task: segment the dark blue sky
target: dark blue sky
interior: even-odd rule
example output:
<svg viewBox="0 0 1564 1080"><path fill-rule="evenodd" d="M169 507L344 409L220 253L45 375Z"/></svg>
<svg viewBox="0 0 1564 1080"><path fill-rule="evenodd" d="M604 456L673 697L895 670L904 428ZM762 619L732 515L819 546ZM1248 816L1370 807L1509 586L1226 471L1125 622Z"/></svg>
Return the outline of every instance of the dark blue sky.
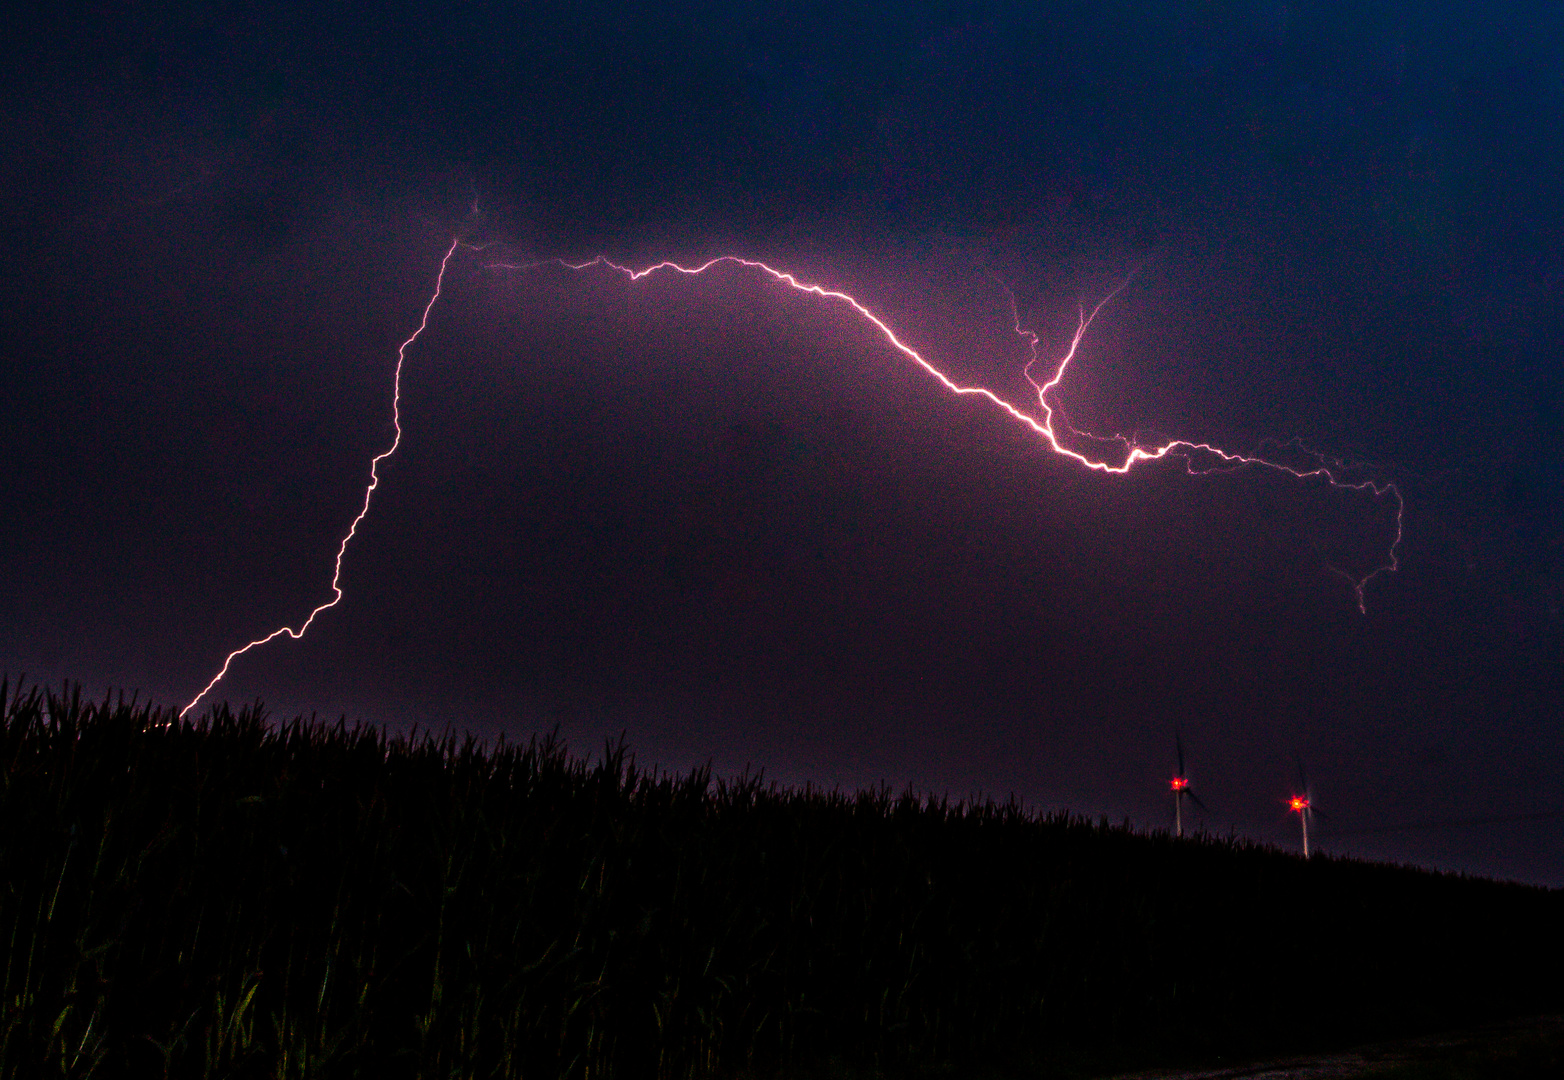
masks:
<svg viewBox="0 0 1564 1080"><path fill-rule="evenodd" d="M456 231L493 246L461 257L406 374L406 441L348 558L347 599L310 633L240 662L229 696L395 724L432 721L520 735L557 724L582 747L622 728L645 760L761 767L779 779L985 792L1163 824L1175 726L1182 728L1212 828L1290 842L1282 798L1301 755L1343 850L1564 884L1564 820L1370 834L1383 825L1563 810L1564 510L1558 462L1564 20L1540 4L1481 11L1425 4L1188 3L1159 5L718 5L88 6L11 19L0 65L0 228L9 256L1 275L0 668L184 701L232 648L325 600L332 553L387 438L390 370ZM922 350L1020 400L1024 388L1002 280L1050 351L1067 342L1076 308L1140 269L1094 329L1060 398L1079 427L1214 441L1240 451L1298 436L1407 492L1403 570L1372 585L1365 617L1329 566L1372 567L1388 541L1388 505L1251 473L1191 480L1175 468L1083 476L991 410L952 401L849 317L738 274L628 286L608 276L494 270L489 261L602 253L630 263L741 252L854 291Z"/></svg>

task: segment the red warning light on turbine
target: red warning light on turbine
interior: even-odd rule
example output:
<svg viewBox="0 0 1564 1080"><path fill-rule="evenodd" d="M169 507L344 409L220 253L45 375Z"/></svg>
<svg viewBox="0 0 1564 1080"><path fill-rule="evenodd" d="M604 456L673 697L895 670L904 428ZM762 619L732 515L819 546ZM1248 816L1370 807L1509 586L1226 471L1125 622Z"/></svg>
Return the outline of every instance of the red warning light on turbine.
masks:
<svg viewBox="0 0 1564 1080"><path fill-rule="evenodd" d="M1308 798L1298 796L1294 796L1290 798L1289 805L1290 810L1296 812L1302 812L1308 809L1310 805Z"/></svg>
<svg viewBox="0 0 1564 1080"><path fill-rule="evenodd" d="M1188 788L1189 782L1185 777L1178 776L1171 779L1171 789L1176 792L1184 790Z"/></svg>

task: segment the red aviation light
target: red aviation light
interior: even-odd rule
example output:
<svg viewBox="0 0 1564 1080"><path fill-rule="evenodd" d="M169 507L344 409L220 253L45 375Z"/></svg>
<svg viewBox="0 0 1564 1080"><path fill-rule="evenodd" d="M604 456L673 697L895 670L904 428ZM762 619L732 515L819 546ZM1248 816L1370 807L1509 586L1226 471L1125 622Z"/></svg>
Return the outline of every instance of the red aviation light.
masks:
<svg viewBox="0 0 1564 1080"><path fill-rule="evenodd" d="M1307 798L1299 796L1294 796L1290 798L1289 805L1290 810L1301 813L1309 808L1310 804Z"/></svg>
<svg viewBox="0 0 1564 1080"><path fill-rule="evenodd" d="M1171 789L1176 792L1187 789L1189 782L1186 778L1178 776L1171 779Z"/></svg>

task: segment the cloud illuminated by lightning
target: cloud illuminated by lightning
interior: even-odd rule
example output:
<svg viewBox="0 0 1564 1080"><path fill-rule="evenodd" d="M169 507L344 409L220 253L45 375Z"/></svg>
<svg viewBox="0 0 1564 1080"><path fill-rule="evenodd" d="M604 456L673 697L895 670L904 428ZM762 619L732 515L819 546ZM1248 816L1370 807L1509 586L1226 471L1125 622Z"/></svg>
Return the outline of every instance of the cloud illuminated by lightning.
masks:
<svg viewBox="0 0 1564 1080"><path fill-rule="evenodd" d="M1174 440L1150 447L1122 435L1098 436L1075 429L1058 410L1063 428L1076 438L1116 445L1123 455L1118 463L1089 456L1064 443L1055 427L1056 404L1052 399L1095 316L1125 287L1121 284L1090 309L1081 306L1077 327L1065 352L1043 381L1032 374L1041 362L1038 334L1024 327L1011 296L1014 331L1028 343L1030 358L1022 372L1036 393L1040 413L1030 414L985 387L961 385L900 339L886 322L849 293L807 282L763 262L725 254L690 268L668 260L636 270L601 256L578 264L559 259L521 264L493 263L494 269L529 270L550 264L578 272L600 267L624 275L632 284L661 271L693 276L727 263L758 272L785 286L821 300L846 305L881 334L887 343L953 394L980 397L1041 438L1051 451L1087 469L1109 474L1126 474L1139 463L1178 457L1190 475L1253 466L1281 472L1300 480L1320 480L1335 488L1371 494L1375 499L1389 497L1395 502L1395 531L1384 562L1360 577L1330 568L1350 583L1360 612L1366 613L1366 590L1375 577L1398 570L1406 503L1393 481L1349 480L1347 465L1292 444L1315 463L1303 469L1267 458L1228 451L1211 444ZM284 626L229 653L216 675L179 713L185 716L226 676L236 658L285 634L299 640L318 616L344 598L340 583L344 556L368 510L379 481L379 464L394 454L401 443L400 388L407 352L428 327L431 312L442 294L446 270L458 250L466 246L458 236L441 259L433 293L425 305L418 328L399 346L393 381L392 415L395 432L391 445L371 460L369 480L361 507L339 545L331 584L332 598L313 609L297 628Z"/></svg>

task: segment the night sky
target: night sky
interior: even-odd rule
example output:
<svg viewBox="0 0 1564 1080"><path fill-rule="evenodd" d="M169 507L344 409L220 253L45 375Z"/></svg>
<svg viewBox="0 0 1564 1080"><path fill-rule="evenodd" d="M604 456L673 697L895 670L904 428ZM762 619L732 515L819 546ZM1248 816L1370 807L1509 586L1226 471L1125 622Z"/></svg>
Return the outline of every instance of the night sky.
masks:
<svg viewBox="0 0 1564 1080"><path fill-rule="evenodd" d="M1553 4L742 4L90 4L10 16L0 42L0 405L0 670L183 705L234 649L329 600L331 558L391 433L390 376L454 236L467 238L403 376L404 439L345 562L345 598L299 642L280 640L239 660L218 696L294 713L525 736L556 727L582 751L622 732L643 763L759 770L780 781L984 794L1167 827L1176 729L1210 830L1295 845L1285 802L1301 759L1313 788L1323 849L1564 886L1564 488L1559 461L1564 198L1564 17ZM1079 311L1130 278L1089 332L1057 400L1081 430L1208 441L1248 454L1296 437L1405 492L1401 570L1372 581L1362 615L1347 582L1386 558L1395 504L1255 470L1190 478L1178 464L1143 465L1124 478L1082 471L983 401L949 396L855 315L734 268L629 283L610 272L494 265L601 254L630 265L739 253L853 293L949 373L1031 407L1006 288L1049 359L1067 346Z"/></svg>

